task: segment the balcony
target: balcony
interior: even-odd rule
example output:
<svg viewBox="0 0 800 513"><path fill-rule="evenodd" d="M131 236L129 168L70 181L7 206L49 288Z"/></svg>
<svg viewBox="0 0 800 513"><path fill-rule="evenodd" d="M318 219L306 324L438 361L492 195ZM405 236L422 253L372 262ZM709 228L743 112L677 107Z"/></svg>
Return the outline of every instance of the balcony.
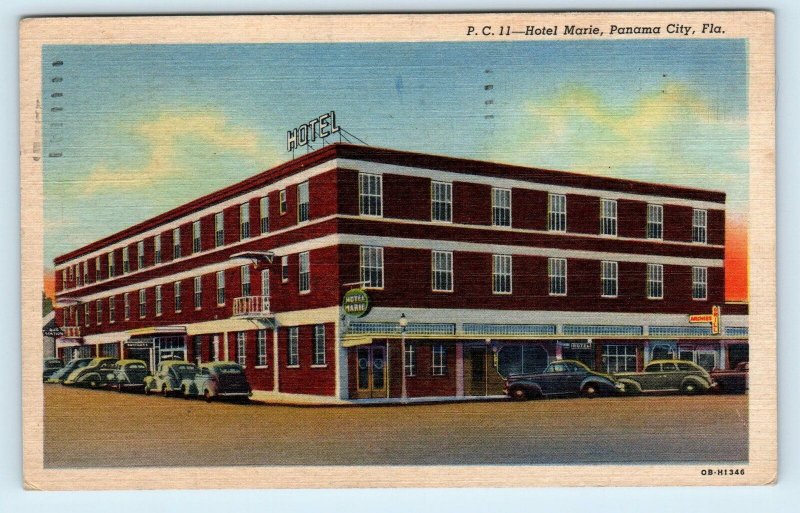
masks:
<svg viewBox="0 0 800 513"><path fill-rule="evenodd" d="M62 329L64 338L81 338L81 326L64 326L60 329Z"/></svg>
<svg viewBox="0 0 800 513"><path fill-rule="evenodd" d="M245 296L236 298L233 300L233 317L240 318L264 318L273 316L270 310L270 300L269 296Z"/></svg>

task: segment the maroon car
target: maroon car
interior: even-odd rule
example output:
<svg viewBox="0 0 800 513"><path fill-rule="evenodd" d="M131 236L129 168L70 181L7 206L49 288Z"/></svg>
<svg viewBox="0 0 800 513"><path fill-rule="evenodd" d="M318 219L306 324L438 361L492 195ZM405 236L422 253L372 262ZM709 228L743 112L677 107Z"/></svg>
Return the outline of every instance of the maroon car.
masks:
<svg viewBox="0 0 800 513"><path fill-rule="evenodd" d="M709 373L714 382L713 391L720 393L745 393L749 386L748 374L749 368L749 362L739 362L733 369L714 369Z"/></svg>

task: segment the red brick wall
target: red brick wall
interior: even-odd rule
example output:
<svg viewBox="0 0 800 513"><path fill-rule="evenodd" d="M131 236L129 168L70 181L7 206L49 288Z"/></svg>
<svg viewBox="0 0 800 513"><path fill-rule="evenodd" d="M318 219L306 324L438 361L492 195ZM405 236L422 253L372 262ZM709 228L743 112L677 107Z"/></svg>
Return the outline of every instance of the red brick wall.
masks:
<svg viewBox="0 0 800 513"><path fill-rule="evenodd" d="M299 325L298 346L299 366L295 368L287 367L288 358L287 349L289 327L281 327L278 332L278 340L279 391L286 393L311 394L333 396L335 392L335 375L336 363L334 354L335 334L334 323L327 323L325 327L326 345L326 366L322 367L312 366L314 325Z"/></svg>
<svg viewBox="0 0 800 513"><path fill-rule="evenodd" d="M491 225L491 186L464 182L453 182L453 222L465 224L487 225ZM407 197L401 198L393 198L392 201L408 201ZM512 209L513 207L513 196L512 198ZM388 199L384 197L384 202Z"/></svg>

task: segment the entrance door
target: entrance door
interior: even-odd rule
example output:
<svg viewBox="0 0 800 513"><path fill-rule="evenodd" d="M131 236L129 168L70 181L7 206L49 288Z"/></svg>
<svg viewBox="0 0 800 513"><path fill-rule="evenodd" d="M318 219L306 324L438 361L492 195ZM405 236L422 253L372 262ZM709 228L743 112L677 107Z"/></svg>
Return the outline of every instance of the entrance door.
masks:
<svg viewBox="0 0 800 513"><path fill-rule="evenodd" d="M482 396L487 395L487 382L486 365L487 351L485 347L470 348L468 353L470 365L470 381L468 389L468 394L474 396Z"/></svg>
<svg viewBox="0 0 800 513"><path fill-rule="evenodd" d="M357 348L357 398L384 398L388 397L386 359L386 348L383 346L368 346Z"/></svg>

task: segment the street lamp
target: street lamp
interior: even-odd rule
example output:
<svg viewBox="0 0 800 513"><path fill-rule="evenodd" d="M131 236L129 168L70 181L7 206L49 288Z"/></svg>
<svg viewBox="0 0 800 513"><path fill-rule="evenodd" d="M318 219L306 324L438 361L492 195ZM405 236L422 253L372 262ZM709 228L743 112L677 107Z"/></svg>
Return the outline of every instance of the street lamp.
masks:
<svg viewBox="0 0 800 513"><path fill-rule="evenodd" d="M399 323L401 330L401 350L402 354L401 383L401 398L404 402L407 398L406 371L406 330L408 323L408 321L404 313L401 313Z"/></svg>

